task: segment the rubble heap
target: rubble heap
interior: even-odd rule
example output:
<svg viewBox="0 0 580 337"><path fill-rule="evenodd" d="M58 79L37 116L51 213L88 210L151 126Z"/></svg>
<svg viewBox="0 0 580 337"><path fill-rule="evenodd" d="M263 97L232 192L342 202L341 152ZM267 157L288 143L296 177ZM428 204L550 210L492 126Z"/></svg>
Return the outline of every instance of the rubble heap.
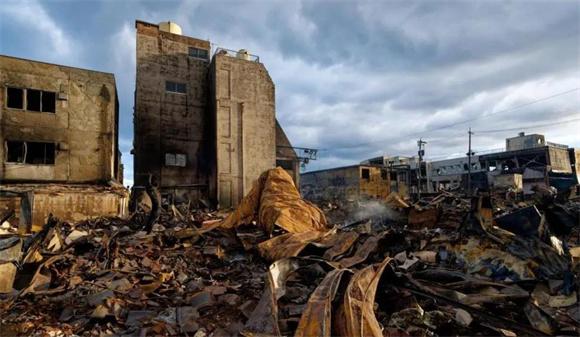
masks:
<svg viewBox="0 0 580 337"><path fill-rule="evenodd" d="M496 335L509 336L578 335L580 322L578 301L580 254L574 234L578 232L578 205L561 206L565 213L550 213L550 209L526 205L497 217L488 197L468 199L447 195L415 204L398 203L391 211L399 213L397 220L374 217L330 226L318 208L300 198L289 176L281 168L264 173L238 209L223 220L221 215L178 210L173 207L163 213L150 234L140 230L146 216L138 215L129 220L100 219L71 224L50 220L42 231L28 238L11 235L0 241L0 257L16 269L12 290L2 295L0 305L3 335L150 335L231 336L399 336ZM428 209L438 209L435 221L412 222ZM577 223L566 232L557 221Z"/></svg>

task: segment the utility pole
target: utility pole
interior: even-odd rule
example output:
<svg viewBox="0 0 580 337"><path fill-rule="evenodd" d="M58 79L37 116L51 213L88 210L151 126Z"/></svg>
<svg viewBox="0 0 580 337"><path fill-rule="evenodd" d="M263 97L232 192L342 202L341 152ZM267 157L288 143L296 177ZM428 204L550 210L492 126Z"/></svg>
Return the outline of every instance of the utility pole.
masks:
<svg viewBox="0 0 580 337"><path fill-rule="evenodd" d="M422 160L425 154L424 145L428 143L427 142L422 140L423 139L419 139L417 142L418 148L419 148L418 153L418 158L419 158L417 175L418 183L417 189L418 195L418 199L422 198L421 197L421 188L422 172L421 174L422 168Z"/></svg>
<svg viewBox="0 0 580 337"><path fill-rule="evenodd" d="M468 196L471 196L472 191L471 180L471 167L472 169L471 160L472 154L471 141L473 132L471 130L471 126L468 131L468 154L467 152L468 158L468 171L467 182Z"/></svg>

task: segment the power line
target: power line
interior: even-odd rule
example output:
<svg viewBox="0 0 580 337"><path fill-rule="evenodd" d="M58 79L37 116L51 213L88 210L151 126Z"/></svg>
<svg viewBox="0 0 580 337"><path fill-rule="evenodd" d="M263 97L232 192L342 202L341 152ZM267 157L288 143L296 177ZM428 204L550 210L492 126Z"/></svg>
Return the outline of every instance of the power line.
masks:
<svg viewBox="0 0 580 337"><path fill-rule="evenodd" d="M516 110L541 102L570 93L576 91L580 90L580 88L575 88L562 92L558 93L529 102L513 107L506 109L500 110L476 117L458 122L431 129L423 132L429 132L436 131L447 128L452 127L463 124L480 119L486 118L497 114L502 113L510 112Z"/></svg>
<svg viewBox="0 0 580 337"><path fill-rule="evenodd" d="M572 89L561 92L548 96L523 104L506 109L500 110L476 117L458 122L442 126L424 130L399 136L396 138L407 137L411 137L419 135L423 135L430 132L437 131L449 128L470 122L476 120L489 117L497 114L502 113L510 112L516 110L551 99L571 93L580 90L578 87ZM388 139L367 142L330 148L323 148L318 151L327 151L341 149L350 149L372 144L381 143L387 141Z"/></svg>
<svg viewBox="0 0 580 337"><path fill-rule="evenodd" d="M580 118L576 118L572 119L556 122L540 124L531 125L520 127L515 128L499 129L487 130L475 131L473 132L477 134L488 133L495 133L511 131L518 131L536 128L551 126L564 124L574 122L580 121Z"/></svg>

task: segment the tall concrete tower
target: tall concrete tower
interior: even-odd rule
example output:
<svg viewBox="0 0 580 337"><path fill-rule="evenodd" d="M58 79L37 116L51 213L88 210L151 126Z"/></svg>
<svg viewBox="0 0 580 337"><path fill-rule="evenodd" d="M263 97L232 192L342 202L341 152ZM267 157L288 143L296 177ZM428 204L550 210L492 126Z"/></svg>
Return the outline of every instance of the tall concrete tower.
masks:
<svg viewBox="0 0 580 337"><path fill-rule="evenodd" d="M134 175L135 185L144 185L150 173L157 177L162 193L170 193L177 198L192 199L207 197L209 185L209 172L212 155L209 146L210 132L208 113L209 94L208 72L210 64L210 42L181 35L181 28L172 22L165 22L157 25L136 20L137 40L137 61L134 115Z"/></svg>

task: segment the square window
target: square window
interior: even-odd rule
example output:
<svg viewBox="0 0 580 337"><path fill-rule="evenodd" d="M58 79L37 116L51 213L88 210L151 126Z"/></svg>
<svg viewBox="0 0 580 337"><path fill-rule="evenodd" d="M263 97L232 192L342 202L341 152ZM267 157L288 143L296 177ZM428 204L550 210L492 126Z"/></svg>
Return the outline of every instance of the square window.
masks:
<svg viewBox="0 0 580 337"><path fill-rule="evenodd" d="M166 153L165 156L165 165L168 166L175 166L176 160L175 154L170 153Z"/></svg>
<svg viewBox="0 0 580 337"><path fill-rule="evenodd" d="M174 82L166 81L166 91L171 92L175 92L176 88L175 90L176 83Z"/></svg>
<svg viewBox="0 0 580 337"><path fill-rule="evenodd" d="M27 105L26 110L31 111L35 111L40 112L41 110L41 90L27 89Z"/></svg>
<svg viewBox="0 0 580 337"><path fill-rule="evenodd" d="M18 88L14 88L8 87L6 93L7 91L6 106L9 108L19 109L23 109L23 100L24 96L23 91L25 90Z"/></svg>
<svg viewBox="0 0 580 337"><path fill-rule="evenodd" d="M186 167L186 155L182 154L176 154L175 157L175 166L184 167Z"/></svg>
<svg viewBox="0 0 580 337"><path fill-rule="evenodd" d="M370 178L370 170L367 168L363 168L361 171L361 175L362 179L364 179L369 180Z"/></svg>
<svg viewBox="0 0 580 337"><path fill-rule="evenodd" d="M7 154L6 160L7 162L16 163L24 163L25 151L25 146L24 142L20 141L8 141L6 142Z"/></svg>
<svg viewBox="0 0 580 337"><path fill-rule="evenodd" d="M180 93L184 93L185 95L186 91L186 85L183 83L176 83L176 92Z"/></svg>

